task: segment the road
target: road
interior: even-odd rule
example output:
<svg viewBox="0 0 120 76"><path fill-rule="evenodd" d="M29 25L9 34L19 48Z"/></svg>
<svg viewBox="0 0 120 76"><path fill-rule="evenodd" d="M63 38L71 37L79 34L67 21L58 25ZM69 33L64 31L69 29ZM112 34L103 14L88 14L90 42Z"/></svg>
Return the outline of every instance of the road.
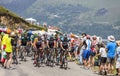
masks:
<svg viewBox="0 0 120 76"><path fill-rule="evenodd" d="M88 70L87 70L80 68L81 67L73 62L69 62L69 69L68 70L60 69L59 66L56 66L52 68L52 67L47 66L43 65L42 67L38 68L39 67L34 67L32 63L34 62L32 61L29 57L27 62L21 62L21 64L15 65L11 65L16 68L14 70L2 69L4 68L0 67L0 76L98 76L98 75L93 73L92 71Z"/></svg>

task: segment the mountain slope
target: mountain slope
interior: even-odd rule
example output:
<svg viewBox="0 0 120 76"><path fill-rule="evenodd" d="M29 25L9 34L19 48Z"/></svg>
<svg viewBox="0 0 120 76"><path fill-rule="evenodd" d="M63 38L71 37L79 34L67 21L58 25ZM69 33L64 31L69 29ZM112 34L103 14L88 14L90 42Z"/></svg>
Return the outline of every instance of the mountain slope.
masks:
<svg viewBox="0 0 120 76"><path fill-rule="evenodd" d="M119 6L120 0L45 0L45 1L43 0L6 0L6 2L3 0L1 0L5 2L0 2L1 5L5 6L13 11L14 11L20 15L24 17L32 17L36 19L41 23L46 22L50 25L55 25L60 27L64 31L77 33L86 32L93 35L94 34L99 35L105 38L107 38L106 36L110 35L112 34L113 36L114 34L117 39L120 38L119 36L120 32L118 29L120 28L119 26L120 18L120 9L119 11L120 5ZM23 6L27 7L23 9ZM15 2L16 1L16 3L12 3ZM20 6L19 8L17 7ZM16 6L17 5L19 6ZM19 9L16 9L17 8Z"/></svg>
<svg viewBox="0 0 120 76"><path fill-rule="evenodd" d="M17 13L22 16L27 17L35 15L34 17L38 19L38 16L40 15L40 17L43 16L42 18L44 18L43 14L41 14L41 12L48 13L44 15L52 14L50 12L49 14L49 11L51 9L51 11L53 11L52 13L54 13L54 8L58 9L57 8L64 7L67 5L74 5L72 6L80 5L84 7L92 9L90 10L92 11L87 13L90 14L89 17L91 19L93 19L93 21L97 21L102 22L103 20L104 18L104 20L109 22L112 23L113 23L120 19L120 9L119 11L120 5L119 6L120 0L108 0L110 1L106 0L44 0L46 1L42 0L1 0L0 3L0 5L2 5ZM101 9L104 8L108 10L107 14L103 16L94 17L93 14L94 14L100 9ZM39 18L40 21L44 22L45 19L46 21L46 17L43 21L42 19L40 20ZM47 8L50 7L54 7L53 9L50 8L50 9ZM63 10L59 11L57 12L62 12ZM78 6L77 6L78 8L80 7ZM57 6L61 6L59 7ZM82 15L84 15L83 13ZM39 15L38 14L39 12Z"/></svg>
<svg viewBox="0 0 120 76"><path fill-rule="evenodd" d="M0 6L1 5L13 11L14 12L19 13L17 14L21 15L21 13L27 9L28 7L29 9L29 5L30 6L37 0L1 0L0 2Z"/></svg>
<svg viewBox="0 0 120 76"><path fill-rule="evenodd" d="M38 27L34 25L32 25L24 20L24 19L21 18L12 12L8 10L1 6L0 7L0 25L3 25L8 27L9 28L13 29L21 27L21 28L26 29L35 28L40 29L44 29L42 27Z"/></svg>

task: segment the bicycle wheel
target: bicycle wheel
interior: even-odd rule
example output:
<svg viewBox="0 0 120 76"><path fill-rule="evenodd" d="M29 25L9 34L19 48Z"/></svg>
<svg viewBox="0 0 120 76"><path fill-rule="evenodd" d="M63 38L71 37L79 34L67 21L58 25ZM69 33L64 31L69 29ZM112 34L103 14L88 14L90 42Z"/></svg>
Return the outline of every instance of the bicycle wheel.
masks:
<svg viewBox="0 0 120 76"><path fill-rule="evenodd" d="M64 69L67 69L68 68L68 64L67 57L65 55L64 62Z"/></svg>

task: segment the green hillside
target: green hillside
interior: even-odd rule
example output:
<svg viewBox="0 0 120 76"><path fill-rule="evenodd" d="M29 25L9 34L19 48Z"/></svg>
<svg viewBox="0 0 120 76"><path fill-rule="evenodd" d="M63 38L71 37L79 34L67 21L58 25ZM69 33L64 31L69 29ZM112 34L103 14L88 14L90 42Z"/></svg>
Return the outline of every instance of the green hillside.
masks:
<svg viewBox="0 0 120 76"><path fill-rule="evenodd" d="M27 22L22 18L18 16L14 13L5 8L1 6L0 7L0 17L5 16L7 19L9 17L8 21L10 19L14 20L13 21L13 23L22 23L26 25L23 27L27 27L24 29L32 28L41 29L39 30L44 29L43 27L39 27L35 25L33 25ZM7 26L7 25L6 24L6 26Z"/></svg>

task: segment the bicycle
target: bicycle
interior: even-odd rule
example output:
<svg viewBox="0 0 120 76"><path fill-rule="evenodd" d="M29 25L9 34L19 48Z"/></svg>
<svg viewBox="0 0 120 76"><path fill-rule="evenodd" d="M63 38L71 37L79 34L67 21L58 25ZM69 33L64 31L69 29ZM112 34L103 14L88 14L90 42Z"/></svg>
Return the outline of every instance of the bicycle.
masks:
<svg viewBox="0 0 120 76"><path fill-rule="evenodd" d="M32 57L33 53L32 49L33 51L33 47L32 44L28 44L26 47L27 51L27 55L28 57Z"/></svg>
<svg viewBox="0 0 120 76"><path fill-rule="evenodd" d="M17 50L16 52L17 47L15 46L13 46L13 64L16 64L17 66L18 62L17 55Z"/></svg>
<svg viewBox="0 0 120 76"><path fill-rule="evenodd" d="M25 61L26 63L26 57L27 53L26 50L26 46L21 46L21 54L20 55L21 61Z"/></svg>
<svg viewBox="0 0 120 76"><path fill-rule="evenodd" d="M56 53L56 65L59 65L60 59L60 53L61 49L59 48L57 48L56 51L55 55Z"/></svg>
<svg viewBox="0 0 120 76"><path fill-rule="evenodd" d="M43 51L40 47L37 52L36 63L35 67L36 66L37 67L41 67L41 66L43 63L44 58L43 55Z"/></svg>
<svg viewBox="0 0 120 76"><path fill-rule="evenodd" d="M55 49L54 48L50 48L49 51L49 53L47 57L47 62L45 63L49 66L53 67L54 66L55 58Z"/></svg>
<svg viewBox="0 0 120 76"><path fill-rule="evenodd" d="M66 69L68 69L68 61L67 56L69 51L65 50L63 50L61 54L61 61L62 63L60 67Z"/></svg>

